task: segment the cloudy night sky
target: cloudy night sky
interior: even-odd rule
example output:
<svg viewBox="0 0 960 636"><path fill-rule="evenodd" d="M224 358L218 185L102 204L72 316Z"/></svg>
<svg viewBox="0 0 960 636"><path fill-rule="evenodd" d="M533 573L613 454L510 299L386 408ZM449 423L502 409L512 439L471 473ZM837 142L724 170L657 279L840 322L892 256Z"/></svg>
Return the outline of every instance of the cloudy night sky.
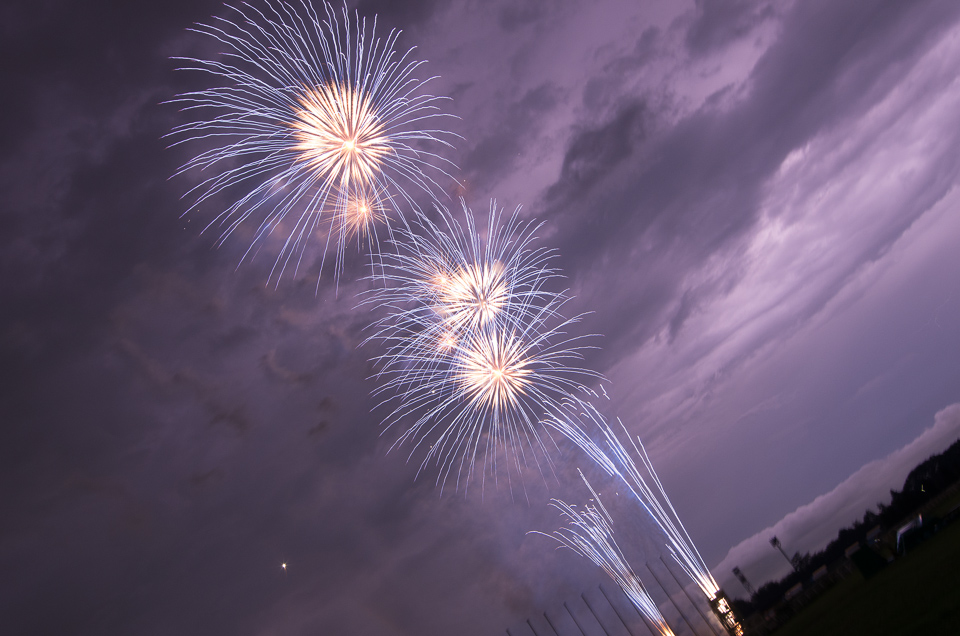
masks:
<svg viewBox="0 0 960 636"><path fill-rule="evenodd" d="M401 29L400 50L414 46L431 94L448 96L449 128L462 138L445 155L460 168L446 190L483 214L491 201L544 223L537 244L556 248L583 334L600 334L585 363L605 376L602 410L641 437L688 531L721 585L734 597L747 594L729 571L738 565L755 586L790 570L768 541L775 533L790 553L816 550L900 485L911 467L960 437L960 8L955 0L666 1L366 0L348 6L379 20L378 30ZM228 11L220 2L37 2L0 7L0 110L0 617L10 634L376 634L501 634L607 581L597 567L528 530L551 531L561 523L549 497L582 503L587 492L574 476L583 459L562 444L555 475L519 488L493 484L440 494L430 469L416 478L420 455L388 451L398 433L381 429L373 378L376 344L361 345L375 312L357 305L365 271L362 256L350 256L339 289L317 260L294 277L267 284L273 260L263 256L237 266L249 243L239 235L216 248L217 233L200 233L217 203L183 217L196 176L171 177L192 153L162 137L190 117L164 101L209 80L177 69L173 56L216 55L216 44L186 28ZM664 553L653 527L638 516L624 519L619 538L640 565Z"/></svg>

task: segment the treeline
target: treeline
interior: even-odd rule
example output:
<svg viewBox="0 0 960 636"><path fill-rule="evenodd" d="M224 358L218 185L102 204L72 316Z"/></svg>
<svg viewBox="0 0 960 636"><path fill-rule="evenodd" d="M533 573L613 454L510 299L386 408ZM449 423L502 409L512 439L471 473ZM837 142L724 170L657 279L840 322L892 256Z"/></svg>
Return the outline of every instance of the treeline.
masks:
<svg viewBox="0 0 960 636"><path fill-rule="evenodd" d="M813 554L795 555L793 559L796 569L781 580L764 584L749 600L736 599L732 602L741 617L765 611L778 603L783 597L784 593L798 583L809 581L814 571L824 565L829 566L843 557L847 548L853 544L864 542L867 534L878 525L883 529L888 529L901 522L914 511L960 480L960 438L944 452L931 456L913 469L907 477L901 490L891 490L890 504L878 503L876 512L868 509L860 520L838 532L837 538L830 542L824 550Z"/></svg>

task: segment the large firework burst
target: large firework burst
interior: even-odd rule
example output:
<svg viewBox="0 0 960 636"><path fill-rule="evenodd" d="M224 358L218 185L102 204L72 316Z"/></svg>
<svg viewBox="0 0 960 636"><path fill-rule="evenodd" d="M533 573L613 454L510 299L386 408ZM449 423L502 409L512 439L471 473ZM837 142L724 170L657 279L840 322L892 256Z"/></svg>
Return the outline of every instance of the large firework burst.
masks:
<svg viewBox="0 0 960 636"><path fill-rule="evenodd" d="M376 323L371 340L381 341L387 351L377 358L381 383L378 392L389 411L384 424L404 427L397 444L412 442L411 454L423 445L429 446L421 467L435 461L441 468L438 481L445 482L455 469L457 484L470 479L480 456L496 476L496 457L501 450L514 459L517 470L530 457L541 467L541 457L549 461L547 445L553 443L542 424L545 415L562 409L572 395L587 390L583 383L600 376L575 364L585 346L579 337L569 337L565 330L580 317L564 318L559 311L569 299L566 293L547 290L547 283L560 277L550 264L554 252L533 246L538 224L520 222L519 209L507 217L492 201L486 231L480 232L472 212L463 204L463 223L441 208L438 223L419 213L408 229L399 231L395 249L382 254L385 286L374 290L365 303L386 309L387 315Z"/></svg>
<svg viewBox="0 0 960 636"><path fill-rule="evenodd" d="M221 194L231 202L207 225L221 228L218 243L250 221L250 248L244 257L251 256L277 231L279 250L270 276L279 279L287 268L299 269L309 242L318 238L325 258L329 248L336 249L335 275L340 276L347 241L365 242L372 255L380 252L376 228L381 221L390 233L389 217L402 218L398 203L416 208L412 190L419 190L433 198L442 190L435 178L448 175L443 167L452 165L430 150L430 144L448 146L453 134L436 127L445 115L438 104L443 99L421 92L424 82L413 76L423 62L411 59L412 49L399 56L395 49L399 32L394 30L384 38L377 37L375 17L371 28L355 13L353 21L345 5L339 15L328 3L323 3L325 19L305 0L296 6L286 2L229 6L230 18L214 17L212 24L200 24L191 30L213 38L226 49L211 59L181 58L183 69L203 72L216 84L208 89L184 93L171 100L198 117L173 129L174 145L193 141L201 150L181 168L180 173L199 168L207 176L189 192L195 199L192 210L219 200Z"/></svg>

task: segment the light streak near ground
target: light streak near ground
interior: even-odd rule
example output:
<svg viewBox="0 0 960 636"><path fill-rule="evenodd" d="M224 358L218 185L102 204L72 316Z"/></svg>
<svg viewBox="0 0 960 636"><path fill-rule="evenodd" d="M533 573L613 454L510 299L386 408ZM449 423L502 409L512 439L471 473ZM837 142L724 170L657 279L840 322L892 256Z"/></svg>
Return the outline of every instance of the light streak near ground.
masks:
<svg viewBox="0 0 960 636"><path fill-rule="evenodd" d="M591 502L579 508L558 499L552 499L551 504L566 518L567 524L549 534L533 530L531 534L539 534L552 538L562 545L587 558L602 569L613 580L619 585L631 602L663 636L672 636L674 633L645 589L641 580L627 561L613 535L612 519L595 491L581 472L580 475L592 495Z"/></svg>
<svg viewBox="0 0 960 636"><path fill-rule="evenodd" d="M374 289L364 303L386 311L369 340L381 341L387 352L376 359L382 384L376 391L390 411L383 423L404 428L395 445L412 443L411 457L420 446L428 446L420 470L433 461L441 467L437 480L443 484L455 469L457 486L471 478L479 454L495 475L497 450L506 450L518 465L530 455L538 464L551 462L552 432L568 438L610 475L622 480L667 538L667 549L711 602L720 590L676 513L640 441L632 442L632 456L599 410L579 395L596 395L582 383L600 378L599 374L570 364L583 346L561 331L574 321L562 317L566 294L547 292L544 285L560 275L550 264L554 252L532 247L537 225L520 223L517 210L507 220L492 201L484 240L471 211L463 204L464 224L457 221L443 208L438 223L419 213L406 230L399 231L395 250L384 253L382 288Z"/></svg>
<svg viewBox="0 0 960 636"><path fill-rule="evenodd" d="M387 352L377 357L379 385L377 392L388 411L384 426L403 428L396 445L412 443L411 454L427 446L421 469L433 462L441 468L437 480L443 484L455 473L457 486L470 480L479 457L495 476L497 456L502 450L510 460L506 472L532 461L542 470L544 459L549 464L548 445L554 444L541 422L545 413L561 409L572 395L590 390L583 383L600 378L599 374L576 365L586 344L565 331L581 317L565 318L560 311L569 298L564 291L549 291L548 283L558 283L559 276L551 264L554 251L533 246L539 225L520 222L519 209L507 217L492 201L485 232L480 232L473 214L463 203L463 222L441 207L437 223L420 212L407 229L398 230L394 249L382 253L382 286L373 290L363 304L386 312L368 340L379 341Z"/></svg>
<svg viewBox="0 0 960 636"><path fill-rule="evenodd" d="M569 439L588 455L603 471L623 482L641 505L662 531L667 539L666 547L683 570L697 585L709 601L715 601L720 589L679 518L639 438L634 442L631 437L632 454L621 442L613 428L591 403L577 399L571 401L566 411L545 418L546 425ZM624 434L630 438L625 426L617 419ZM600 442L596 441L589 431L597 431ZM637 465L634 455L643 467L642 472Z"/></svg>
<svg viewBox="0 0 960 636"><path fill-rule="evenodd" d="M182 69L202 72L214 82L211 88L184 93L171 100L197 118L173 129L174 146L188 142L199 151L176 174L195 172L202 180L187 193L195 200L187 212L214 207L215 215L205 229L216 226L220 233L217 245L249 223L250 247L241 259L253 257L276 232L277 255L269 277L278 279L290 268L295 276L314 241L321 248L320 271L331 248L336 253L335 274L339 279L347 241L353 236L365 244L375 262L380 247L376 227L382 223L391 237L390 219L402 221L401 206L418 209L414 196L420 191L434 201L443 188L436 179L454 181L447 171L453 165L434 151L449 146L454 135L443 128L442 98L421 92L425 82L414 76L423 62L411 59L412 48L400 56L395 49L399 32L393 29L383 39L377 35L375 17L372 26L344 6L340 14L324 2L324 17L306 0L296 5L285 2L226 5L231 17L218 17L190 29L218 41L224 51L208 59L181 57ZM370 214L358 214L357 199L362 197Z"/></svg>

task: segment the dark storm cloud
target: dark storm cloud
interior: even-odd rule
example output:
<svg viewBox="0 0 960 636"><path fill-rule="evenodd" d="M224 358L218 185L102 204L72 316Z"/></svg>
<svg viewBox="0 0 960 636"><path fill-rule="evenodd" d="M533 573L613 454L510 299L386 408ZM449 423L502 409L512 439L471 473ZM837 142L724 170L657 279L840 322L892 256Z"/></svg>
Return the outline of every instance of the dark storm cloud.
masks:
<svg viewBox="0 0 960 636"><path fill-rule="evenodd" d="M722 47L749 34L764 20L772 16L773 8L770 4L751 0L696 0L695 15L686 32L685 42L693 53L700 55Z"/></svg>
<svg viewBox="0 0 960 636"><path fill-rule="evenodd" d="M154 115L138 112L126 133L118 135L106 126L91 125L80 140L62 139L62 146L82 144L88 133L92 139L87 149L68 148L59 156L41 135L12 161L3 162L3 179L8 200L15 203L5 211L9 223L2 241L3 268L0 346L10 364L6 405L21 426L8 432L39 443L48 436L43 423L30 418L32 405L45 404L44 410L57 409L50 391L71 390L49 379L84 356L104 338L110 312L131 272L144 260L159 258L181 231L164 213L178 204L176 197L164 187L163 171L173 168L161 155ZM73 132L87 127L68 114L57 113ZM23 447L4 445L4 453L23 453ZM143 180L144 173L156 175Z"/></svg>
<svg viewBox="0 0 960 636"><path fill-rule="evenodd" d="M52 2L10 3L6 6L3 23L6 33L0 45L0 53L7 62L2 70L5 92L0 143L11 144L3 150L13 150L35 127L51 123L50 117L88 116L96 119L128 95L131 87L149 85L141 81L147 76L167 69L167 60L156 52L158 45L187 23L195 21L217 9L219 2L207 1L184 7L163 3L126 3L90 2L81 4ZM49 97L62 100L61 104L54 106L43 101ZM63 112L49 112L53 106Z"/></svg>
<svg viewBox="0 0 960 636"><path fill-rule="evenodd" d="M628 54L619 55L604 66L601 73L587 81L583 91L583 105L592 113L602 113L612 105L624 99L622 85L624 74L633 75L662 55L659 47L662 39L662 31L656 27L649 27L643 31Z"/></svg>
<svg viewBox="0 0 960 636"><path fill-rule="evenodd" d="M5 87L0 139L0 352L4 389L0 395L0 610L10 633L147 634L360 633L380 635L493 633L573 598L602 579L595 567L525 530L552 530L560 520L544 503L550 494L579 500L572 451L561 440L556 480L528 466L523 483L471 482L470 495L439 496L432 465L414 480L423 452L406 447L386 453L399 432L380 430L370 346L360 346L373 315L355 305L365 262L353 257L339 287L310 273L267 285L271 254L237 266L246 246L242 230L218 250L199 227L217 207L184 218L181 196L197 175L167 181L189 151L166 148L162 136L185 117L160 102L203 81L174 70L168 56L215 49L184 30L192 23L228 13L222 4L108 3L34 3L0 8ZM705 302L729 289L737 268L706 284L685 278L711 257L735 250L754 227L763 186L787 155L829 127L843 126L884 95L957 12L953 3L799 3L791 12L744 88L722 88L690 113L668 86L635 91L630 81L679 56L672 44L706 60L765 27L766 5L704 3L679 22L639 23L617 42L607 42L607 25L563 21L581 17L575 4L394 2L352 2L365 15L380 13L380 27L405 29L401 48L428 34L448 81L460 88L458 107L481 122L461 147L468 179L491 189L534 158L559 170L536 212L553 232L543 243L559 248L582 310L595 310L583 328L605 333L603 368L660 331L677 343L686 338ZM595 47L545 79L539 71L592 31L604 31ZM695 530L712 527L716 510L704 505L689 516ZM879 254L908 221L908 213L863 254ZM678 504L694 507L690 484L678 479ZM564 157L552 162L539 142L563 143ZM724 548L743 536L738 527L721 531ZM637 541L654 556L662 546L652 535ZM650 529L639 522L623 526L638 536ZM563 84L567 78L584 76L584 86ZM943 187L932 179L929 198ZM537 51L541 37L554 49Z"/></svg>
<svg viewBox="0 0 960 636"><path fill-rule="evenodd" d="M525 145L535 138L540 129L539 123L557 104L561 97L557 88L548 84L544 84L527 91L519 100L502 105L494 127L467 152L461 166L467 180L480 187L486 187L513 170L517 159Z"/></svg>
<svg viewBox="0 0 960 636"><path fill-rule="evenodd" d="M381 565L367 555L393 552L415 515L412 500L434 492L429 481L411 490L412 474L400 466L404 479L379 480L383 450L370 420L365 381L370 369L356 350L360 320L349 304L317 316L312 295L267 292L252 306L262 285L223 286L215 281L229 275L229 268L190 281L141 273L134 288L114 305L108 331L117 345L59 371L48 370L44 379L53 383L49 408L37 409L38 396L31 396L30 426L43 437L40 449L19 446L18 468L5 483L16 484L14 510L22 511L3 527L5 570L29 571L16 594L6 595L16 606L9 623L17 633L128 631L159 633L187 629L232 634L251 624L253 608L266 608L302 584L309 590L296 612L363 588L362 572L374 576ZM352 618L335 605L325 606L321 626ZM277 569L284 559L291 561L293 584ZM229 602L212 607L209 594L215 589ZM15 550L31 532L34 548ZM59 611L45 614L38 609L53 601ZM31 556L41 546L53 561ZM66 391L56 377L72 378ZM75 601L56 602L68 593ZM56 570L57 583L46 578Z"/></svg>
<svg viewBox="0 0 960 636"><path fill-rule="evenodd" d="M550 13L553 3L543 0L521 0L517 2L509 3L501 8L498 17L498 23L503 30L509 33L517 30L537 21Z"/></svg>
<svg viewBox="0 0 960 636"><path fill-rule="evenodd" d="M642 145L646 132L644 117L646 108L642 102L626 105L612 120L599 127L580 131L572 139L565 154L558 182L547 191L547 201L557 206L560 202L571 203L588 194L598 182L634 153L637 146Z"/></svg>
<svg viewBox="0 0 960 636"><path fill-rule="evenodd" d="M390 28L408 30L420 27L431 19L437 10L443 3L438 0L416 0L409 2L397 2L393 0L361 0L354 5L363 17L377 15L378 23Z"/></svg>
<svg viewBox="0 0 960 636"><path fill-rule="evenodd" d="M696 290L682 289L683 276L712 255L732 246L750 230L757 215L761 188L791 151L843 119L855 116L891 88L933 39L933 35L957 17L956 4L930 1L922 6L879 2L854 3L799 3L785 19L783 33L758 62L748 82L748 95L727 105L708 104L673 125L663 125L664 116L654 112L643 125L641 100L623 106L605 123L585 127L570 140L559 180L547 191L545 217L553 219L565 271L574 274L583 305L598 312L591 326L605 334L606 365L652 335L668 308L687 293L687 303L695 301ZM621 284L619 269L645 272L639 283ZM656 249L636 249L638 244L657 245Z"/></svg>
<svg viewBox="0 0 960 636"><path fill-rule="evenodd" d="M159 138L167 126L164 110L156 104L168 94L154 83L158 74L169 71L167 59L156 51L160 43L182 28L182 21L197 14L158 6L124 7L95 4L58 6L38 2L12 22L18 28L4 43L3 57L16 63L5 65L6 106L29 116L2 118L3 138L9 145L0 168L0 184L4 198L2 247L5 295L15 300L5 304L4 324L20 324L25 332L46 329L38 338L52 352L75 343L99 320L117 286L140 260L165 254L172 240L179 239L177 223L163 223L161 211L177 204L175 194L165 188L165 179L174 167Z"/></svg>
<svg viewBox="0 0 960 636"><path fill-rule="evenodd" d="M232 634L269 630L392 634L457 631L463 622L499 628L498 611L473 602L473 594L494 595L527 609L530 590L505 573L500 537L512 533L502 523L486 524L462 496L440 504L432 479L414 480L417 462L406 465L403 450L384 458L393 437L381 438L370 390L370 351L358 349L371 314L355 310L357 286L347 282L367 272L354 258L337 292L331 279L299 279L265 287L271 259L256 259L234 271L244 248L240 235L218 250L210 249L213 236L197 236L203 213L180 219L189 178L166 180L186 158L184 150L166 150L162 137L179 119L174 108L158 104L198 79L177 73L166 56L201 46L183 35L185 26L223 7L87 7L58 7L21 20L15 37L3 41L20 59L9 85L17 89L6 112L25 114L6 136L0 172L3 194L0 331L4 387L0 408L0 499L4 513L0 522L0 601L6 629L19 634L185 633ZM386 18L429 20L432 4L403 8L393 2ZM524 104L537 109L543 94L534 92Z"/></svg>

